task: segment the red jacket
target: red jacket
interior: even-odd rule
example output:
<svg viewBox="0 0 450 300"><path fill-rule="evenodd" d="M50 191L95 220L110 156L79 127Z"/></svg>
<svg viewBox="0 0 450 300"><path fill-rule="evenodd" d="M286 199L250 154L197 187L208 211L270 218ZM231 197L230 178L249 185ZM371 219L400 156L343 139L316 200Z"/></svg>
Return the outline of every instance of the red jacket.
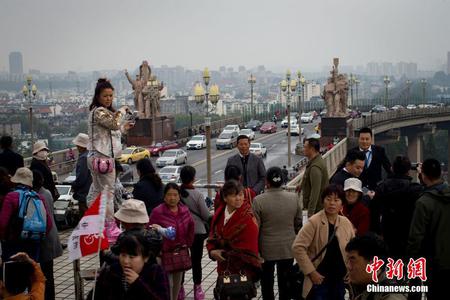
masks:
<svg viewBox="0 0 450 300"><path fill-rule="evenodd" d="M370 218L370 213L368 208L359 200L355 204L351 205L348 204L344 206L343 213L351 222L356 229L356 236L361 236L365 234L369 230Z"/></svg>
<svg viewBox="0 0 450 300"><path fill-rule="evenodd" d="M256 276L261 266L261 259L259 258L258 243L259 230L255 219L251 210L251 206L243 204L239 209L237 209L225 226L223 225L226 205L221 205L216 211L213 217L210 233L207 243L208 252L220 249L225 250L224 256L227 260L223 262L218 262L217 272L221 274L228 269L231 273L236 274L243 271L249 276L253 278Z"/></svg>
<svg viewBox="0 0 450 300"><path fill-rule="evenodd" d="M169 252L177 248L177 247L187 245L185 246L191 247L194 237L194 230L195 224L193 219L188 208L180 202L178 205L178 213L173 213L164 202L158 206L153 209L150 217L149 224L157 224L161 226L166 228L170 226L174 227L176 231L176 235L175 240L164 239L162 249L163 252Z"/></svg>
<svg viewBox="0 0 450 300"><path fill-rule="evenodd" d="M18 221L19 205L19 192L14 191L7 194L4 198L0 213L0 239L9 241L18 240L20 236L22 229ZM52 228L52 220L47 207L46 202L40 194L39 196L47 212L46 217L47 221L47 226L46 230L47 234L49 233Z"/></svg>

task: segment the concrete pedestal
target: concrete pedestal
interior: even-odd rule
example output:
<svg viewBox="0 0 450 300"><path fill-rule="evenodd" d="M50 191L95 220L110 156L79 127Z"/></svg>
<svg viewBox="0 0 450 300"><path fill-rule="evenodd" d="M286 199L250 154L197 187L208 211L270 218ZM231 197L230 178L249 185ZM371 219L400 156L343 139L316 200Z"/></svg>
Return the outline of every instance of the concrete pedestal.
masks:
<svg viewBox="0 0 450 300"><path fill-rule="evenodd" d="M160 142L164 140L174 140L175 138L174 134L175 130L175 120L173 116L157 116L154 121L155 126L155 130L152 129L153 122L152 118L144 119L138 119L136 122L135 127L131 129L128 133L126 142L127 146L146 146L151 145L154 141L155 143ZM152 136L153 131L155 136Z"/></svg>
<svg viewBox="0 0 450 300"><path fill-rule="evenodd" d="M347 124L347 118L345 117L323 117L321 120L321 136L326 137L337 137L342 138L347 137L348 133Z"/></svg>

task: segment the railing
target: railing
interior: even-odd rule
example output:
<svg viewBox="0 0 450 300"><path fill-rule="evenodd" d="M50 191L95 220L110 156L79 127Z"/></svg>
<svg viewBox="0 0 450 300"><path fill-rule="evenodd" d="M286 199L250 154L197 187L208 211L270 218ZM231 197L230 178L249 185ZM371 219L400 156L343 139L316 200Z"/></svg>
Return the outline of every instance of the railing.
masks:
<svg viewBox="0 0 450 300"><path fill-rule="evenodd" d="M349 141L345 138L342 140L331 149L326 152L323 156L323 158L327 167L328 172L330 176L335 172L338 166L342 161L344 159L347 152L347 146L348 148L347 142ZM286 186L286 190L293 191L299 185L303 177L304 173L304 169L300 171L300 174L290 181Z"/></svg>
<svg viewBox="0 0 450 300"><path fill-rule="evenodd" d="M51 153L52 160L49 164L50 169L55 172L59 175L68 173L72 171L75 165L76 161L77 160L69 160L67 156L69 149L63 149L65 150L56 151ZM24 159L24 166L29 167L31 163L32 157L29 157ZM78 150L76 148L72 148L75 158L78 154Z"/></svg>
<svg viewBox="0 0 450 300"><path fill-rule="evenodd" d="M365 115L361 118L353 119L351 123L351 130L355 131L363 127L369 127L373 129L377 134L376 128L383 125L404 120L408 120L424 118L429 117L437 117L450 116L450 107L439 107L437 108L428 108L406 109L402 109L394 111L390 111L379 113L373 113Z"/></svg>

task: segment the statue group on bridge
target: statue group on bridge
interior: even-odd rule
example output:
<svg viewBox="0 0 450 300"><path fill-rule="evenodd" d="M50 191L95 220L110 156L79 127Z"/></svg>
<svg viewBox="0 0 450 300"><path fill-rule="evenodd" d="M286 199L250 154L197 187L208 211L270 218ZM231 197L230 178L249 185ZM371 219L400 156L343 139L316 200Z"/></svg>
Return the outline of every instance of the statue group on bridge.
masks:
<svg viewBox="0 0 450 300"><path fill-rule="evenodd" d="M160 115L160 105L161 91L163 88L163 84L156 80L156 76L152 75L151 69L147 61L143 61L139 68L139 74L137 74L135 80L132 79L127 70L125 70L125 74L132 87L134 91L134 105L138 112L140 118L151 118L156 117Z"/></svg>
<svg viewBox="0 0 450 300"><path fill-rule="evenodd" d="M334 65L332 71L330 71L331 77L329 77L327 83L324 87L322 98L323 98L326 104L327 113L326 117L343 117L347 115L347 111L348 85L348 80L344 74L339 74L338 71L339 59L334 57Z"/></svg>

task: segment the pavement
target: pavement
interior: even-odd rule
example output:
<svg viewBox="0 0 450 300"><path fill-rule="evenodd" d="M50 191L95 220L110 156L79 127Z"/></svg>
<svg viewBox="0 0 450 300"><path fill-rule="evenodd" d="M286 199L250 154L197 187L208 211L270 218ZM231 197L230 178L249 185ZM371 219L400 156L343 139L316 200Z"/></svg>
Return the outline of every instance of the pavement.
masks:
<svg viewBox="0 0 450 300"><path fill-rule="evenodd" d="M63 255L54 261L54 269L55 283L56 299L61 300L75 300L75 294L73 270L73 263L69 260L67 248L65 249ZM214 299L213 292L217 278L216 263L209 258L205 249L202 261L203 271L203 279L202 286L206 296L206 299ZM99 267L99 259L95 254L81 259L81 270L92 269ZM184 286L186 294L186 298L184 299L190 300L194 299L192 273L190 270L185 273L185 282ZM66 242L71 233L72 229L68 229L60 232L61 241ZM85 297L93 287L93 281L86 281L84 287ZM259 287L258 292L258 297L255 299L262 299L260 289ZM275 293L278 294L278 289L275 282Z"/></svg>

